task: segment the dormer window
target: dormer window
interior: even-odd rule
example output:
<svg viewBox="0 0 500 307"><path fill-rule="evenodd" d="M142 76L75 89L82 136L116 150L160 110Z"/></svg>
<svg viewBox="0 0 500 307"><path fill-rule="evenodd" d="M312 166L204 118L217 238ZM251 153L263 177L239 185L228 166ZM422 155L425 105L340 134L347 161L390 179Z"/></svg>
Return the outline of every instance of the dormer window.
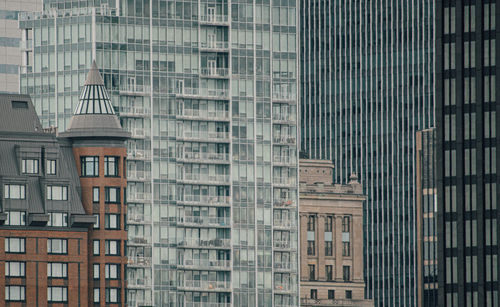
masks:
<svg viewBox="0 0 500 307"><path fill-rule="evenodd" d="M47 160L46 161L46 174L49 175L55 175L56 173L56 160L49 159Z"/></svg>
<svg viewBox="0 0 500 307"><path fill-rule="evenodd" d="M47 186L47 200L68 200L68 195L67 186L59 186L53 185L51 186Z"/></svg>
<svg viewBox="0 0 500 307"><path fill-rule="evenodd" d="M39 160L37 159L22 159L21 168L22 173L25 174L38 174L39 172Z"/></svg>
<svg viewBox="0 0 500 307"><path fill-rule="evenodd" d="M26 212L20 211L7 211L7 218L5 222L5 225L14 226L22 226L26 225Z"/></svg>
<svg viewBox="0 0 500 307"><path fill-rule="evenodd" d="M24 199L26 198L25 189L25 185L15 184L5 184L4 187L4 198L7 199Z"/></svg>

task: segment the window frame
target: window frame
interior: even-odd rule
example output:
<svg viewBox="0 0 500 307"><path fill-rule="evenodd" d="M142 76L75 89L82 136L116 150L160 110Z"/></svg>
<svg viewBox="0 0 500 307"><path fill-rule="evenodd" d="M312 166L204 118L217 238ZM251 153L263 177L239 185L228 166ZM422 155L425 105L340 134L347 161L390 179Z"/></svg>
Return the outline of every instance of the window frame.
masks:
<svg viewBox="0 0 500 307"><path fill-rule="evenodd" d="M22 261L5 261L5 277L23 278L26 277L26 262ZM18 265L20 273L17 275L15 275L11 274L11 266L14 265Z"/></svg>
<svg viewBox="0 0 500 307"><path fill-rule="evenodd" d="M4 243L5 253L14 254L25 254L26 252L26 238L20 237L5 237L4 239ZM10 251L11 247L10 248L11 242L11 240L20 240L20 242L19 246L21 247L20 250L22 251Z"/></svg>
<svg viewBox="0 0 500 307"><path fill-rule="evenodd" d="M350 266L348 266L344 265L343 268L343 280L344 282L348 282L351 281Z"/></svg>
<svg viewBox="0 0 500 307"><path fill-rule="evenodd" d="M105 156L104 159L104 176L107 177L118 177L120 176L119 169L120 161L120 157L118 156ZM109 167L110 164L114 164L114 169L116 171L112 174L109 173L110 168ZM114 162L111 162L110 160L114 159Z"/></svg>
<svg viewBox="0 0 500 307"><path fill-rule="evenodd" d="M17 200L25 200L26 198L26 185L24 184L9 183L5 183L4 186L4 196L3 194L4 199ZM19 187L19 197L11 197L12 191L11 192L11 187Z"/></svg>
<svg viewBox="0 0 500 307"><path fill-rule="evenodd" d="M68 301L68 287L62 286L47 286L47 301L50 303L67 303ZM57 289L61 289L62 293L62 297L60 300L56 300L51 297L54 295L53 291Z"/></svg>
<svg viewBox="0 0 500 307"><path fill-rule="evenodd" d="M120 230L121 223L120 218L120 214L108 213L106 213L105 216L105 229L108 230ZM116 217L116 227L110 227L111 216L112 217Z"/></svg>
<svg viewBox="0 0 500 307"><path fill-rule="evenodd" d="M68 186L66 185L47 185L46 188L46 200L55 201L67 201L68 199ZM57 196L61 196L61 198L54 198L54 194L59 194L54 191L55 190L59 189L60 188L61 195L57 195Z"/></svg>
<svg viewBox="0 0 500 307"><path fill-rule="evenodd" d="M120 303L120 299L121 293L120 288L112 287L107 287L105 290L105 302L108 304L113 304ZM116 291L116 301L111 301L111 291Z"/></svg>
<svg viewBox="0 0 500 307"><path fill-rule="evenodd" d="M120 279L121 267L121 265L116 263L106 263L105 266L105 279L108 280L116 280ZM112 266L114 268L116 268L116 276L114 277L110 277L112 274L111 270ZM113 276L115 275L114 273Z"/></svg>
<svg viewBox="0 0 500 307"><path fill-rule="evenodd" d="M33 175L38 174L40 173L39 160L40 159L36 159L24 158L21 161L21 172L22 174ZM36 171L32 171L32 172L27 171L28 164L28 160L29 161L33 163L33 165L31 165L33 169L36 169Z"/></svg>
<svg viewBox="0 0 500 307"><path fill-rule="evenodd" d="M308 264L309 280L310 281L315 281L316 279L316 274L315 265L313 264Z"/></svg>
<svg viewBox="0 0 500 307"><path fill-rule="evenodd" d="M105 187L105 203L112 204L118 204L122 203L120 201L121 187L117 187L113 186L114 187L109 186L111 187ZM110 200L110 193L113 189L114 190L116 191L116 200Z"/></svg>
<svg viewBox="0 0 500 307"><path fill-rule="evenodd" d="M81 177L99 177L99 156L81 156L80 159L81 173ZM92 173L89 173L88 168L90 166L92 166Z"/></svg>
<svg viewBox="0 0 500 307"><path fill-rule="evenodd" d="M57 173L57 160L55 159L46 159L45 166L46 166L45 171L46 175L56 175Z"/></svg>
<svg viewBox="0 0 500 307"><path fill-rule="evenodd" d="M6 285L5 288L5 301L14 302L25 302L26 298L26 290L24 285ZM18 288L23 291L18 292L20 293L20 299L11 299L10 296L11 291L9 290L13 288Z"/></svg>
<svg viewBox="0 0 500 307"><path fill-rule="evenodd" d="M47 278L56 279L68 279L68 263L62 262L47 262ZM53 272L54 268L55 265L61 265L61 275L63 276L54 276Z"/></svg>
<svg viewBox="0 0 500 307"><path fill-rule="evenodd" d="M108 256L121 256L121 240L105 240L105 255ZM112 243L116 243L116 246L113 247L116 248L116 253L111 253L111 245Z"/></svg>
<svg viewBox="0 0 500 307"><path fill-rule="evenodd" d="M67 239L59 238L50 238L48 239L47 240L47 254L54 255L67 255L68 253L68 241ZM61 252L53 251L54 247L53 246L55 242L58 242L59 240L62 244L61 246L62 250Z"/></svg>

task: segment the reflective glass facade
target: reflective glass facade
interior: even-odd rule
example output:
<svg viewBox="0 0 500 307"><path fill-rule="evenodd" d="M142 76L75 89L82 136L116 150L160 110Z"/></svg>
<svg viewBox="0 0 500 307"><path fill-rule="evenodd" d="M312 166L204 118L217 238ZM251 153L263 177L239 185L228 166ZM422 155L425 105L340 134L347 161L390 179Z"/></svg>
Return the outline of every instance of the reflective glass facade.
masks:
<svg viewBox="0 0 500 307"><path fill-rule="evenodd" d="M345 183L352 172L357 173L368 196L364 209L365 256L364 263L367 284L366 295L374 300L376 306L416 306L416 253L415 161L415 131L433 126L434 118L434 62L433 58L434 34L434 0L411 1L407 0L300 1L301 105L301 149L308 153L309 158L333 159L335 166L334 182Z"/></svg>
<svg viewBox="0 0 500 307"><path fill-rule="evenodd" d="M298 305L297 122L297 53L296 2L286 0L231 1L219 0L177 1L150 0L104 1L46 1L44 9L58 8L52 12L23 15L19 26L33 36L33 49L27 54L32 64L21 76L21 91L31 94L44 126L56 125L60 131L65 129L79 99L80 88L92 59L96 60L115 111L121 118L122 126L131 132L132 140L128 142L128 159L127 163L128 283L127 305L132 306L294 306Z"/></svg>

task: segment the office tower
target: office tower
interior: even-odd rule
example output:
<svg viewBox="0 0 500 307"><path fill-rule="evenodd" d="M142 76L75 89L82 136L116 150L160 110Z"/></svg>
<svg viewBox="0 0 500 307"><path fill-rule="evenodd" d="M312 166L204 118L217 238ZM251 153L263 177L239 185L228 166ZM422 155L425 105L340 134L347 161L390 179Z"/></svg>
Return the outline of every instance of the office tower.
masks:
<svg viewBox="0 0 500 307"><path fill-rule="evenodd" d="M19 49L25 50L31 48L31 39L27 37L21 45L21 32L18 26L18 16L26 11L34 11L42 9L42 0L18 0L14 1L6 0L1 0L0 3L0 86L0 92L7 93L19 93L19 76L20 66L22 59Z"/></svg>
<svg viewBox="0 0 500 307"><path fill-rule="evenodd" d="M276 262L298 263L297 165L296 4L292 1L250 3L204 0L189 2L153 0L75 2L69 1L47 1L44 12L26 15L19 26L34 37L33 50L27 57L33 58L32 72L21 75L21 90L31 94L45 126L57 126L61 131L67 127L89 64L95 58L116 112L120 114L122 126L131 132L127 161L128 287L127 304L131 306L255 306L285 306L298 304L297 264L285 269L274 269ZM274 227L274 216L291 216L289 227Z"/></svg>
<svg viewBox="0 0 500 307"><path fill-rule="evenodd" d="M432 128L416 132L416 209L417 227L416 231L417 237L417 298L418 306L437 306L437 282L438 274L437 251L437 214L436 165L436 128Z"/></svg>
<svg viewBox="0 0 500 307"><path fill-rule="evenodd" d="M332 184L333 166L332 161L300 159L300 202L299 206L301 246L300 255L301 285L301 306L305 307L336 306L373 306L373 301L365 299L365 283L363 271L363 203L365 197L356 176L352 175L348 184Z"/></svg>
<svg viewBox="0 0 500 307"><path fill-rule="evenodd" d="M437 223L438 239L438 306L499 306L498 283L498 230L498 175L496 167L499 140L496 131L499 123L495 89L500 87L499 80L495 78L498 71L496 60L499 55L499 36L496 25L500 23L495 1L436 1L436 83L437 171L438 219Z"/></svg>
<svg viewBox="0 0 500 307"><path fill-rule="evenodd" d="M366 252L364 258L365 278L367 282L366 297L374 299L375 306L416 306L416 299L415 168L415 131L433 126L434 117L433 78L434 64L433 55L434 27L433 23L434 1L382 0L372 1L362 0L358 1L301 1L299 8L300 13L301 95L301 150L308 152L309 158L332 160L335 166L334 174L335 182L344 183L352 172L357 174L368 198L364 205L364 226Z"/></svg>
<svg viewBox="0 0 500 307"><path fill-rule="evenodd" d="M103 220L112 221L114 211L125 215L123 204L93 204L94 186L111 187L126 186L126 179L120 172L118 176L106 176L106 170L112 170L108 162L110 157L126 157L126 148L124 142L127 133L121 130L116 114L106 116L108 129L103 130L100 120L93 115L80 113L76 115L69 131L62 137L57 137L53 129L43 130L29 96L0 94L0 171L1 185L0 242L4 247L0 253L0 264L3 268L0 279L0 287L5 290L0 297L0 306L47 306L53 304L65 304L69 306L120 306L114 303L124 302L125 288L124 271L127 259L123 251L126 232L123 224L117 228ZM91 171L99 171L89 178L87 170L80 161L89 160L81 155L86 151L92 151L92 157L101 162ZM95 256L96 250L94 241L102 238L99 255ZM102 214L95 214L93 207L100 210ZM115 246L123 249L116 254ZM105 226L98 229L99 221ZM115 129L109 128L114 121ZM102 262L100 269L95 265Z"/></svg>

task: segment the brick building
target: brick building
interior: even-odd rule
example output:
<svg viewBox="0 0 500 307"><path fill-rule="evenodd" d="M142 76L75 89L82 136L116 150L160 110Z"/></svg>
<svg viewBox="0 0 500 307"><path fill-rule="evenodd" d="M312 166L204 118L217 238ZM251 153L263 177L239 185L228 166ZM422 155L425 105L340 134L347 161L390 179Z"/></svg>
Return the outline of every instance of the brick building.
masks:
<svg viewBox="0 0 500 307"><path fill-rule="evenodd" d="M333 166L330 161L300 159L300 232L301 248L300 253L301 279L300 283L301 291L301 306L373 306L373 302L365 299L365 283L363 275L363 202L365 198L362 191L362 187L356 176L352 175L347 185L333 184L332 179Z"/></svg>
<svg viewBox="0 0 500 307"><path fill-rule="evenodd" d="M126 211L125 202L126 175L123 167L126 155L125 141L129 135L121 129L118 118L114 113L95 64L88 75L78 106L67 131L57 137L54 130L43 130L29 97L22 95L0 95L0 183L3 187L0 191L0 251L0 289L0 306L125 306L125 268L127 261L125 254L126 233L124 224Z"/></svg>

